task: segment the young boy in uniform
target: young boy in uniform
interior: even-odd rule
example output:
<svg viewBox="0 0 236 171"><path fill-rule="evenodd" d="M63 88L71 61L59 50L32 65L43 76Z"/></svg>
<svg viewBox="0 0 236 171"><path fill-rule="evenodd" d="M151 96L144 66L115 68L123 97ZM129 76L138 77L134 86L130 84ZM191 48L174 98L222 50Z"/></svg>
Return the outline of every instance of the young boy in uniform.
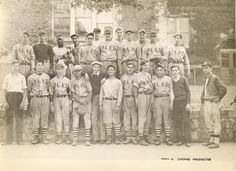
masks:
<svg viewBox="0 0 236 171"><path fill-rule="evenodd" d="M190 147L190 143L189 145L191 135L190 134L190 115L191 107L190 102L191 98L190 89L187 81L184 77L180 76L180 70L178 65L173 65L171 68L173 84L174 101L173 104L173 116L174 124L176 132L177 146L179 146L185 144L186 147Z"/></svg>
<svg viewBox="0 0 236 171"><path fill-rule="evenodd" d="M75 78L71 81L71 85L72 101L73 101L72 105L73 111L72 109L73 117L73 140L72 144L73 146L77 145L79 124L80 117L83 117L85 125L85 143L88 147L90 144L90 138L91 120L90 115L91 117L91 104L92 88L88 78L88 75L86 73L82 73L82 67L79 65L75 65L73 70Z"/></svg>
<svg viewBox="0 0 236 171"><path fill-rule="evenodd" d="M33 120L34 138L32 142L32 144L36 144L40 142L39 136L41 127L42 137L42 142L46 144L50 143L47 141L48 124L49 110L50 106L49 97L49 92L50 76L45 73L44 72L44 62L42 61L37 61L36 64L36 72L28 77L27 83L28 85L28 91L31 98L30 105L30 110Z"/></svg>
<svg viewBox="0 0 236 171"><path fill-rule="evenodd" d="M155 141L156 146L161 144L161 138L160 140L161 133L162 119L164 119L164 123L166 140L166 144L168 145L172 145L172 144L170 140L170 131L171 127L170 122L171 122L170 113L170 108L172 111L173 105L173 100L174 98L172 85L172 81L170 77L165 75L165 70L164 66L160 65L157 65L155 74L152 78L153 90L153 108L154 110L153 115L155 126L155 130L157 138L156 143Z"/></svg>
<svg viewBox="0 0 236 171"><path fill-rule="evenodd" d="M111 144L112 140L111 136L113 125L115 129L115 143L118 144L120 143L119 137L120 135L120 125L121 127L120 118L120 107L122 99L123 91L122 82L118 79L115 76L116 70L115 66L111 65L110 64L107 68L108 78L104 80L101 87L99 104L100 108L100 111L103 112L105 128L106 128L106 144Z"/></svg>
<svg viewBox="0 0 236 171"><path fill-rule="evenodd" d="M135 81L133 85L134 87L134 93L135 97L136 105L138 109L138 130L140 138L139 144L147 146L148 145L147 141L148 131L149 133L149 128L151 121L151 110L152 90L152 86L151 77L149 73L149 70L150 66L148 61L142 61L141 64L141 71L138 73L137 73ZM144 136L145 133L145 138Z"/></svg>
<svg viewBox="0 0 236 171"><path fill-rule="evenodd" d="M121 76L121 80L123 85L123 101L124 119L124 126L126 133L126 141L123 143L128 144L132 142L132 143L137 144L136 136L137 126L137 119L136 105L134 96L133 85L135 78L136 74L133 72L135 72L135 68L136 66L134 62L128 62L127 65L127 73Z"/></svg>
<svg viewBox="0 0 236 171"><path fill-rule="evenodd" d="M69 110L71 106L70 97L70 81L66 76L65 78L64 65L61 63L57 63L55 68L56 70L56 75L50 82L50 90L49 88L50 94L51 110L54 111L56 124L57 136L56 144L61 144L62 142L62 133L63 125L64 125L66 140L66 144L70 144L69 131L70 133L70 120L69 122L70 114L70 110Z"/></svg>

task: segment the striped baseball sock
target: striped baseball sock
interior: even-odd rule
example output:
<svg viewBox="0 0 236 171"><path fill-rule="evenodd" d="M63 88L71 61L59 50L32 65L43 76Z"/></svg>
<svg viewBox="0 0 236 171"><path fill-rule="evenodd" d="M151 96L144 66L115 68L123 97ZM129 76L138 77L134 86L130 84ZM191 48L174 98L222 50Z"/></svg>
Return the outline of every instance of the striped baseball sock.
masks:
<svg viewBox="0 0 236 171"><path fill-rule="evenodd" d="M85 140L90 140L90 129L85 129Z"/></svg>
<svg viewBox="0 0 236 171"><path fill-rule="evenodd" d="M170 135L170 128L165 128L165 131L166 139L169 139Z"/></svg>
<svg viewBox="0 0 236 171"><path fill-rule="evenodd" d="M35 136L39 136L39 128L35 129L34 130L34 134Z"/></svg>
<svg viewBox="0 0 236 171"><path fill-rule="evenodd" d="M219 144L220 142L220 135L214 135L214 142L215 144Z"/></svg>
<svg viewBox="0 0 236 171"><path fill-rule="evenodd" d="M111 136L112 130L112 128L111 127L106 125L106 135Z"/></svg>
<svg viewBox="0 0 236 171"><path fill-rule="evenodd" d="M48 129L46 128L42 128L42 134L43 136L47 136L48 134Z"/></svg>
<svg viewBox="0 0 236 171"><path fill-rule="evenodd" d="M208 142L213 143L214 143L214 132L210 132L210 141Z"/></svg>
<svg viewBox="0 0 236 171"><path fill-rule="evenodd" d="M62 136L62 132L57 132L58 137L59 136Z"/></svg>
<svg viewBox="0 0 236 171"><path fill-rule="evenodd" d="M65 132L65 135L68 136L69 136L69 132Z"/></svg>
<svg viewBox="0 0 236 171"><path fill-rule="evenodd" d="M132 132L132 136L135 137L136 137L136 130L133 130Z"/></svg>
<svg viewBox="0 0 236 171"><path fill-rule="evenodd" d="M78 137L78 128L74 128L73 131L73 139L77 139Z"/></svg>
<svg viewBox="0 0 236 171"><path fill-rule="evenodd" d="M149 131L150 130L146 129L144 131L144 136L148 136L149 135Z"/></svg>
<svg viewBox="0 0 236 171"><path fill-rule="evenodd" d="M117 125L113 128L115 128L115 134L118 138L120 135L120 125Z"/></svg>
<svg viewBox="0 0 236 171"><path fill-rule="evenodd" d="M161 129L159 128L155 128L155 132L157 137L160 137L161 131Z"/></svg>
<svg viewBox="0 0 236 171"><path fill-rule="evenodd" d="M131 137L131 130L127 130L126 133L126 137Z"/></svg>

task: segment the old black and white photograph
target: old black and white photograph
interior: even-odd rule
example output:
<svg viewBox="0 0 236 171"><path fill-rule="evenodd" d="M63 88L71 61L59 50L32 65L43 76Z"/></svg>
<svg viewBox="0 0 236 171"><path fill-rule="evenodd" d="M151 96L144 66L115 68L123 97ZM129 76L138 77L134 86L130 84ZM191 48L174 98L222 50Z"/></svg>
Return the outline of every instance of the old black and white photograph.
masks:
<svg viewBox="0 0 236 171"><path fill-rule="evenodd" d="M118 171L186 171L236 171L236 87L235 0L0 0L0 171Z"/></svg>

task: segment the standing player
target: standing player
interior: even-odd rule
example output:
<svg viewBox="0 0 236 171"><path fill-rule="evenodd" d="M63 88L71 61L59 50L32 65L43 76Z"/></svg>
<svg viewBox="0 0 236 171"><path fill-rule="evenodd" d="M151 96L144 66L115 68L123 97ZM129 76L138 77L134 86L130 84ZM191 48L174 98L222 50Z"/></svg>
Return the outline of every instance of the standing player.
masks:
<svg viewBox="0 0 236 171"><path fill-rule="evenodd" d="M111 144L112 140L111 136L112 134L112 129L114 125L115 133L115 143L118 144L120 143L120 125L121 127L120 120L120 107L122 99L123 88L122 87L122 82L116 78L115 77L116 67L110 64L107 68L108 75L108 79L104 80L101 87L100 97L99 101L100 111L103 112L105 128L106 128L106 144Z"/></svg>
<svg viewBox="0 0 236 171"><path fill-rule="evenodd" d="M175 45L173 46L168 47L167 54L168 59L169 63L169 65L170 69L172 65L178 65L180 70L180 75L182 76L186 76L188 79L190 76L190 65L188 56L186 51L184 47L183 48L182 36L181 34L177 34L173 36L175 39ZM186 69L187 71L186 75L184 71Z"/></svg>
<svg viewBox="0 0 236 171"><path fill-rule="evenodd" d="M132 61L135 65L135 69L137 72L138 68L138 61L140 58L141 53L140 50L137 45L132 39L133 39L133 30L129 29L124 33L126 33L127 41L125 42L121 45L120 54L121 61L122 65L122 69L121 74L126 73L127 63L127 62Z"/></svg>
<svg viewBox="0 0 236 171"><path fill-rule="evenodd" d="M27 78L30 74L34 72L35 68L35 57L33 49L29 44L28 46L29 37L29 33L25 32L22 35L21 43L14 46L12 52L12 60L18 60L18 61L20 65L19 69L19 73L23 75Z"/></svg>
<svg viewBox="0 0 236 171"><path fill-rule="evenodd" d="M180 70L178 65L173 65L171 68L173 83L174 102L173 103L173 119L176 132L177 146L179 146L185 144L186 147L190 147L190 143L189 145L191 135L190 134L190 115L191 107L190 102L191 98L190 89L187 80L183 77L180 76Z"/></svg>
<svg viewBox="0 0 236 171"><path fill-rule="evenodd" d="M64 76L64 66L62 63L58 63L55 67L56 71L56 75L50 82L50 88L49 90L50 94L51 108L53 112L54 110L56 124L57 136L56 144L61 144L62 142L62 131L63 125L64 125L66 140L66 144L70 144L69 132L70 130L70 122L69 120L70 116L70 112L69 110L71 106L70 97L70 80Z"/></svg>
<svg viewBox="0 0 236 171"><path fill-rule="evenodd" d="M141 55L140 56L139 61L139 65L138 65L140 69L141 59L142 55L143 57L143 47L151 42L150 41L150 40L146 38L146 31L143 29L142 28L139 32L139 40L136 41L136 43L138 47L140 50Z"/></svg>
<svg viewBox="0 0 236 171"><path fill-rule="evenodd" d="M157 35L155 31L152 31L150 34L150 43L145 45L144 45L143 49L142 60L146 60L150 61L150 72L152 76L154 74L155 64L157 64L165 66L165 71L167 71L169 70L168 66L167 57L164 56L164 46L159 42L157 42Z"/></svg>
<svg viewBox="0 0 236 171"><path fill-rule="evenodd" d="M19 72L19 62L16 60L12 60L11 65L12 69L11 73L7 74L4 78L2 88L4 90L4 94L3 96L5 101L6 111L6 144L11 144L13 141L13 132L14 119L15 121L16 140L17 144L22 144L22 130L23 110L27 106L27 102L26 87L27 89L25 77L21 74Z"/></svg>
<svg viewBox="0 0 236 171"><path fill-rule="evenodd" d="M110 27L105 27L104 33L105 35L105 40L103 41L99 44L100 56L100 62L102 62L103 66L101 72L105 73L108 66L111 65L115 66L117 69L118 67L120 71L121 69L121 61L119 58L119 52L120 48L118 43L117 42L112 40L112 28ZM117 70L116 71L116 77L119 74Z"/></svg>
<svg viewBox="0 0 236 171"><path fill-rule="evenodd" d="M78 34L72 34L71 37L71 39L73 43L74 44L69 46L70 51L70 55L71 53L73 57L72 61L77 64L79 64L78 60L79 46L80 48L79 42L79 38Z"/></svg>
<svg viewBox="0 0 236 171"><path fill-rule="evenodd" d="M123 38L123 29L120 27L119 27L115 30L116 36L116 40L119 44L120 47L125 41Z"/></svg>
<svg viewBox="0 0 236 171"><path fill-rule="evenodd" d="M92 111L91 115L92 129L92 135L93 143L98 143L99 141L102 145L105 141L105 129L103 121L103 113L99 111L99 98L101 86L101 81L104 79L105 75L105 74L100 72L102 64L101 62L96 61L91 64L94 72L89 75L89 79L92 87Z"/></svg>
<svg viewBox="0 0 236 171"><path fill-rule="evenodd" d="M136 136L137 128L137 122L138 118L136 110L136 106L133 88L133 84L135 80L136 76L135 72L134 74L135 68L135 64L132 62L128 62L127 65L127 73L121 76L121 80L123 85L123 100L124 120L124 126L126 133L126 141L123 143L128 144L132 142L132 143L137 144Z"/></svg>
<svg viewBox="0 0 236 171"><path fill-rule="evenodd" d="M46 74L45 74L43 70L44 66L43 65L43 61L37 61L36 64L36 72L28 77L27 83L28 85L28 91L31 98L30 105L30 110L33 120L34 138L32 142L32 144L36 144L40 142L39 136L40 130L41 127L42 137L42 142L46 144L48 144L49 143L47 139L48 129L48 121L50 104L49 99L49 89L50 77Z"/></svg>
<svg viewBox="0 0 236 171"><path fill-rule="evenodd" d="M141 64L141 71L138 73L137 73L135 81L133 85L135 94L134 92L135 97L136 105L138 109L138 130L140 138L140 142L138 142L142 145L148 145L147 140L147 138L151 121L151 110L152 90L152 86L151 77L149 73L150 66L148 61L142 61Z"/></svg>
<svg viewBox="0 0 236 171"><path fill-rule="evenodd" d="M52 47L48 44L46 42L46 32L44 31L40 31L39 34L39 43L34 45L33 48L35 56L35 60L43 60L44 62L44 70L47 75L48 73L51 78L53 75L53 52Z"/></svg>
<svg viewBox="0 0 236 171"><path fill-rule="evenodd" d="M203 145L208 146L208 148L219 148L221 128L221 122L219 108L219 103L225 95L227 91L227 90L224 84L217 76L212 73L212 64L208 62L206 62L202 64L203 70L205 76L205 80L203 88L203 90L201 98L202 105L204 106L204 115L206 127L210 135L210 139L208 143L207 143Z"/></svg>
<svg viewBox="0 0 236 171"><path fill-rule="evenodd" d="M72 97L73 105L72 103L73 112L72 110L73 120L73 140L72 145L74 146L77 144L78 138L79 121L81 116L84 120L85 126L85 143L88 147L90 144L90 138L91 120L90 115L91 117L91 104L92 88L87 75L87 77L86 78L86 73L82 73L82 67L79 65L75 65L73 71L75 77L76 78L71 81L71 89Z"/></svg>
<svg viewBox="0 0 236 171"><path fill-rule="evenodd" d="M93 44L98 47L101 42L101 37L100 39L101 34L101 30L98 28L94 28L93 32L94 36L94 40Z"/></svg>
<svg viewBox="0 0 236 171"><path fill-rule="evenodd" d="M173 92L172 82L171 78L165 75L165 71L163 66L161 65L157 65L156 69L156 73L157 74L152 77L153 91L154 100L153 101L153 108L154 110L153 115L155 126L155 130L157 138L157 140L154 144L159 145L161 144L161 136L162 118L164 121L165 132L166 140L166 144L168 145L172 145L170 138L171 120L170 111L173 107L173 101L174 97Z"/></svg>
<svg viewBox="0 0 236 171"><path fill-rule="evenodd" d="M92 68L91 63L99 60L99 56L100 56L98 47L94 45L93 46L93 41L94 37L93 33L88 33L86 36L86 45L80 47L79 52L79 59L78 61L81 66L82 66L83 72L88 73L86 74L91 74L92 72Z"/></svg>

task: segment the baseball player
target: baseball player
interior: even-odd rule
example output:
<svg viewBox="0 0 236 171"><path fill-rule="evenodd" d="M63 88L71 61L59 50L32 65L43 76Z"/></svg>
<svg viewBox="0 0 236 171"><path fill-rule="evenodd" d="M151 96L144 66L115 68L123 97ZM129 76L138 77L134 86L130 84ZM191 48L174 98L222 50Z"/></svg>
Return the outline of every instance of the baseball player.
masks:
<svg viewBox="0 0 236 171"><path fill-rule="evenodd" d="M149 60L150 62L150 71L151 75L155 75L154 74L155 65L158 64L163 65L165 67L165 71L167 71L169 70L168 65L167 57L164 56L164 46L159 42L157 42L157 35L155 31L151 31L150 34L150 43L143 46L142 60Z"/></svg>
<svg viewBox="0 0 236 171"><path fill-rule="evenodd" d="M101 37L100 39L101 34L101 30L98 28L94 28L93 32L94 36L94 39L93 44L98 47L101 42Z"/></svg>
<svg viewBox="0 0 236 171"><path fill-rule="evenodd" d="M123 29L120 27L118 27L115 31L116 36L116 40L119 44L120 47L125 41L123 38Z"/></svg>
<svg viewBox="0 0 236 171"><path fill-rule="evenodd" d="M79 35L77 34L73 34L71 35L71 39L73 43L73 44L69 46L70 54L72 54L73 58L72 61L77 64L79 64L78 59L78 55L80 46L79 41Z"/></svg>
<svg viewBox="0 0 236 171"><path fill-rule="evenodd" d="M165 75L165 68L161 65L157 65L156 70L156 75L152 76L153 94L154 98L153 99L153 106L152 104L153 110L153 115L155 126L155 131L157 138L156 143L155 141L156 146L161 144L161 137L160 139L161 133L162 123L162 119L164 120L164 124L165 130L166 141L165 141L167 145L172 145L172 143L170 140L171 119L170 112L170 108L172 111L173 105L173 101L174 97L173 93L172 80L170 77Z"/></svg>
<svg viewBox="0 0 236 171"><path fill-rule="evenodd" d="M139 36L138 34L139 38L140 39L136 41L136 43L138 47L140 50L141 55L140 56L139 61L138 65L139 63L139 67L140 69L141 59L143 55L143 49L144 45L151 43L150 42L150 40L146 38L146 31L143 29L142 28L139 32Z"/></svg>
<svg viewBox="0 0 236 171"><path fill-rule="evenodd" d="M186 147L190 147L190 143L189 145L191 135L190 134L190 115L191 107L190 103L191 97L190 89L187 81L184 77L180 76L180 70L178 65L173 65L172 67L171 65L171 70L173 89L174 96L173 109L173 120L176 132L177 147L178 146L185 144Z"/></svg>
<svg viewBox="0 0 236 171"><path fill-rule="evenodd" d="M118 144L120 143L120 125L121 127L120 120L120 107L122 99L122 95L123 91L122 82L116 78L115 77L116 70L115 66L111 65L110 64L107 68L108 78L104 80L101 86L100 97L99 101L100 111L103 112L104 122L106 130L106 144L111 144L112 140L111 138L112 130L112 129L114 125L115 133L115 143Z"/></svg>
<svg viewBox="0 0 236 171"><path fill-rule="evenodd" d="M99 43L100 57L100 63L101 61L103 65L101 71L101 72L106 73L106 70L109 65L112 65L119 68L120 71L121 69L121 61L119 58L119 52L120 48L118 42L112 40L112 28L110 27L105 27L104 31L105 39L104 41L101 41L100 45ZM118 76L118 72L116 68L116 76Z"/></svg>
<svg viewBox="0 0 236 171"><path fill-rule="evenodd" d="M84 120L85 126L85 143L88 147L90 144L90 139L91 119L91 104L92 88L87 74L86 73L82 73L82 67L79 65L75 65L73 69L73 70L75 77L76 78L71 81L71 85L72 101L73 101L72 105L73 111L72 109L73 121L73 140L72 144L73 146L77 145L78 139L79 120L81 116Z"/></svg>
<svg viewBox="0 0 236 171"><path fill-rule="evenodd" d="M93 68L93 74L92 72L89 76L89 78L92 88L92 110L91 115L92 131L92 135L93 143L99 143L99 141L102 145L105 141L105 129L103 121L103 113L99 111L99 98L101 86L101 81L105 78L105 74L100 72L102 64L101 62L96 61L91 64Z"/></svg>
<svg viewBox="0 0 236 171"><path fill-rule="evenodd" d="M61 63L57 63L55 67L56 71L56 75L50 82L50 86L49 93L50 91L51 110L54 111L56 124L57 136L56 144L61 144L62 142L62 127L64 126L65 133L66 139L66 144L70 144L69 132L70 130L70 124L69 120L70 116L70 110L69 110L71 106L70 97L70 80L66 77L64 75L64 65Z"/></svg>
<svg viewBox="0 0 236 171"><path fill-rule="evenodd" d="M11 73L7 74L4 78L2 87L4 94L3 93L4 101L5 101L4 105L6 108L6 140L5 144L11 144L13 141L13 132L14 119L15 121L15 129L16 141L18 145L22 144L22 130L23 110L27 110L27 102L26 87L27 89L25 77L21 74L19 72L19 62L16 60L12 60L11 65Z"/></svg>
<svg viewBox="0 0 236 171"><path fill-rule="evenodd" d="M126 33L127 41L125 42L121 45L120 54L121 62L122 66L122 70L121 73L126 73L127 63L127 62L132 61L135 65L135 71L139 70L138 69L138 59L139 59L141 54L140 49L137 45L132 39L133 39L133 30L129 29L127 29L125 33Z"/></svg>
<svg viewBox="0 0 236 171"><path fill-rule="evenodd" d="M59 34L59 35L56 36L57 42L57 46L53 47L54 59L54 65L60 61L61 62L65 64L65 76L70 79L71 79L72 63L73 62L72 59L72 54L70 52L69 48L66 48L64 45L64 40L63 36Z"/></svg>
<svg viewBox="0 0 236 171"><path fill-rule="evenodd" d="M98 61L100 56L99 50L97 46L93 45L94 34L92 33L88 33L86 36L86 45L80 47L79 52L79 63L82 67L83 68L83 72L88 73L86 74L91 74L92 72L92 68L91 63L95 61Z"/></svg>
<svg viewBox="0 0 236 171"><path fill-rule="evenodd" d="M46 144L48 144L49 143L47 138L48 130L48 121L50 104L49 99L49 91L50 77L46 74L45 74L43 70L44 66L43 65L43 61L37 61L36 64L36 72L28 77L27 81L28 89L29 94L31 98L30 105L30 112L32 116L33 120L34 138L32 142L32 144L36 144L40 142L39 136L40 130L41 127L42 137L42 142Z"/></svg>
<svg viewBox="0 0 236 171"><path fill-rule="evenodd" d="M148 145L147 141L149 140L147 138L151 121L151 111L152 91L152 84L151 77L149 73L150 66L148 61L142 61L141 64L141 71L137 73L136 78L133 85L134 87L134 93L135 97L136 105L138 109L138 130L140 138L139 144L147 146Z"/></svg>
<svg viewBox="0 0 236 171"><path fill-rule="evenodd" d="M138 118L136 109L137 107L135 101L133 88L133 84L136 78L136 73L134 73L136 64L130 61L130 62L127 63L127 73L121 76L121 80L123 85L123 102L124 118L124 126L126 133L126 141L123 143L128 144L132 142L132 143L136 144L138 143L136 139L137 126L137 122Z"/></svg>
<svg viewBox="0 0 236 171"><path fill-rule="evenodd" d="M168 47L166 56L168 57L169 67L171 68L172 65L178 65L180 69L180 75L182 76L186 76L188 79L190 76L190 65L188 56L186 51L184 47L183 46L182 39L182 35L178 33L173 36L175 39L175 44L173 47L172 45ZM187 71L186 75L184 71L186 69Z"/></svg>
<svg viewBox="0 0 236 171"><path fill-rule="evenodd" d="M204 116L206 127L210 135L210 139L208 143L204 144L204 145L209 147L207 148L218 148L220 147L219 142L220 142L221 124L220 113L219 108L219 104L222 99L225 95L227 91L227 90L224 84L217 76L212 73L212 64L209 62L205 62L202 64L203 70L203 72L205 76L205 80L203 88L203 90L201 98L202 105L204 106Z"/></svg>
<svg viewBox="0 0 236 171"><path fill-rule="evenodd" d="M54 76L53 75L53 52L52 47L48 44L46 42L46 32L44 31L40 31L39 34L39 43L34 45L33 48L35 56L35 60L43 60L44 62L44 69L45 73L49 74L50 77Z"/></svg>
<svg viewBox="0 0 236 171"><path fill-rule="evenodd" d="M29 37L29 33L25 32L22 35L21 43L14 46L12 52L12 60L18 60L20 65L19 69L19 73L20 73L26 77L27 78L30 74L34 72L35 68L35 57L33 49L29 44L28 46Z"/></svg>

